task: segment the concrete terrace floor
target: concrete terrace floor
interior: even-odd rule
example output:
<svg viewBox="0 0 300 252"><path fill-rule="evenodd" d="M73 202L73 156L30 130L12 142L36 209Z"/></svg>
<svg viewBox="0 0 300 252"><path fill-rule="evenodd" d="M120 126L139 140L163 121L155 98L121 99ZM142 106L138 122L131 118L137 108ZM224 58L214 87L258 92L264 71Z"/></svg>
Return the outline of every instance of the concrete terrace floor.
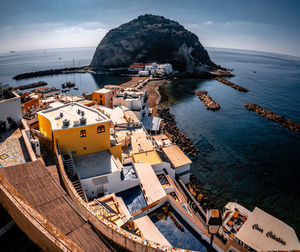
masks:
<svg viewBox="0 0 300 252"><path fill-rule="evenodd" d="M8 130L5 132L0 134L0 167L4 167L13 165L20 164L30 161L25 145L20 129L15 129L17 130Z"/></svg>

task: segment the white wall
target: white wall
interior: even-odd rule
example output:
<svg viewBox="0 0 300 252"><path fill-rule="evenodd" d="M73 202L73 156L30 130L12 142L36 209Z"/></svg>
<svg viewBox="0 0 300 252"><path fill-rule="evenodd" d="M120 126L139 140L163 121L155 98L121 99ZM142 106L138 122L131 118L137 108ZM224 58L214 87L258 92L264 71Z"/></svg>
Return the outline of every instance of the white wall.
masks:
<svg viewBox="0 0 300 252"><path fill-rule="evenodd" d="M91 197L97 197L97 193L105 193L103 194L117 193L131 188L136 186L140 184L140 180L139 178L130 180L121 180L120 170L112 173L104 175L85 179L81 179L81 183L84 190L88 198ZM96 186L92 180L100 178L107 181L105 183L97 185Z"/></svg>
<svg viewBox="0 0 300 252"><path fill-rule="evenodd" d="M184 172L189 171L190 171L190 164L187 164L182 166L176 167L175 172L178 176L179 175ZM186 184L190 182L190 172L186 174L185 173L182 177L181 175L180 177L184 184Z"/></svg>
<svg viewBox="0 0 300 252"><path fill-rule="evenodd" d="M171 168L171 165L170 164L166 162L163 162L158 164L152 165L152 167L153 169L156 174L158 174L162 173L164 168L165 168L168 173L173 181L174 179L175 181L175 170Z"/></svg>
<svg viewBox="0 0 300 252"><path fill-rule="evenodd" d="M116 172L112 174L108 177L108 183L104 185L104 188L105 194L116 193L129 189L136 186L140 184L140 178L128 180L121 180L120 172Z"/></svg>
<svg viewBox="0 0 300 252"><path fill-rule="evenodd" d="M186 174L178 177L182 180L182 181L185 185L186 184L190 182L190 173L188 173Z"/></svg>
<svg viewBox="0 0 300 252"><path fill-rule="evenodd" d="M9 127L8 123L7 118L10 117L18 124L19 124L22 118L21 100L19 96L12 98L6 100L0 101L0 120L2 121L6 121L6 125L7 129Z"/></svg>

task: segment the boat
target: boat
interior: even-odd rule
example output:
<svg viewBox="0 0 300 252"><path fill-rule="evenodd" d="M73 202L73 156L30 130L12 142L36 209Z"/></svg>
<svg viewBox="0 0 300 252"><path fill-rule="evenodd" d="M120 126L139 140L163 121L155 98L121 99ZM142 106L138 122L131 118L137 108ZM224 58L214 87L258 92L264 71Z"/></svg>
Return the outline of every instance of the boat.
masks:
<svg viewBox="0 0 300 252"><path fill-rule="evenodd" d="M70 88L71 87L75 87L75 83L69 81L65 83L66 86Z"/></svg>

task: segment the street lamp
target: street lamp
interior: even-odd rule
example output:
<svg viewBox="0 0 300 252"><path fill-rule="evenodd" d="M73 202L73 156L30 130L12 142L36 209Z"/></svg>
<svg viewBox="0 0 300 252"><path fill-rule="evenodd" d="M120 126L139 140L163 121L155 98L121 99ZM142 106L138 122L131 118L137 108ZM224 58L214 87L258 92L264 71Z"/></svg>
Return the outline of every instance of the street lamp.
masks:
<svg viewBox="0 0 300 252"><path fill-rule="evenodd" d="M209 234L211 234L210 245L210 251L212 251L212 247L214 235L215 235L218 233L219 229L222 224L222 218L221 211L217 209L211 209L206 211L206 222L208 229Z"/></svg>

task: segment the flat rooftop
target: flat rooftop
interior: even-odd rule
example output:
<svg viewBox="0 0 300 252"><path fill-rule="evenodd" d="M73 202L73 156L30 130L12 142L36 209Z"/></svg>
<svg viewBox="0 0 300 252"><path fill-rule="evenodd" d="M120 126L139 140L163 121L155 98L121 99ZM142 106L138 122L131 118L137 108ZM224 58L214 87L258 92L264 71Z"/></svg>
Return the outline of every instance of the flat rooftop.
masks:
<svg viewBox="0 0 300 252"><path fill-rule="evenodd" d="M167 195L152 168L150 164L135 163L134 166L139 178L140 178L141 186L145 192L145 196L147 200L148 197L148 203L151 203L156 201L162 198Z"/></svg>
<svg viewBox="0 0 300 252"><path fill-rule="evenodd" d="M133 154L133 158L136 164L137 163L147 163L151 165L153 165L157 164L162 163L162 161L158 155L155 150L151 150L153 151L149 151L140 153Z"/></svg>
<svg viewBox="0 0 300 252"><path fill-rule="evenodd" d="M155 225L148 216L149 215L146 215L142 217L134 220L135 223L141 232L144 238L155 242L161 244L171 247L173 247L161 233Z"/></svg>
<svg viewBox="0 0 300 252"><path fill-rule="evenodd" d="M109 121L109 118L99 111L90 108L86 106L82 105L78 103L72 103L64 105L39 112L42 115L49 119L51 123L53 130L84 126ZM82 124L80 123L80 119L83 115L86 119L86 123ZM64 126L63 123L64 120L69 120L69 126Z"/></svg>
<svg viewBox="0 0 300 252"><path fill-rule="evenodd" d="M173 145L166 147L162 148L163 151L175 168L180 166L192 163L192 162L185 154L177 145Z"/></svg>
<svg viewBox="0 0 300 252"><path fill-rule="evenodd" d="M77 156L73 157L73 160L78 173L80 179L92 178L93 177L100 176L114 172L119 170L110 152L108 151L102 151L104 152L100 152L79 156Z"/></svg>
<svg viewBox="0 0 300 252"><path fill-rule="evenodd" d="M111 90L106 88L102 88L96 91L94 91L94 93L98 93L103 94L110 92Z"/></svg>
<svg viewBox="0 0 300 252"><path fill-rule="evenodd" d="M244 224L238 232L237 231L236 237L257 251L281 251L300 250L300 244L296 234L293 228L289 226L280 220L271 215L256 207L250 215Z"/></svg>

